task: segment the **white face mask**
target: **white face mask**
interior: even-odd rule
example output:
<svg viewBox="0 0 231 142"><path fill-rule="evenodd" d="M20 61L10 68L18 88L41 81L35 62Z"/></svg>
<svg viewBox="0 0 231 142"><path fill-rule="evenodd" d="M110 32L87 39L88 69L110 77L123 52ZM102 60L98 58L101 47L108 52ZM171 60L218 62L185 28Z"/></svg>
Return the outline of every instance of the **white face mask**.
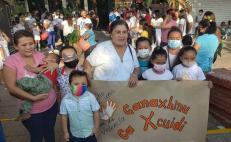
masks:
<svg viewBox="0 0 231 142"><path fill-rule="evenodd" d="M161 73L163 73L164 72L166 68L166 64L160 65L162 64L154 64L153 69L158 72Z"/></svg>
<svg viewBox="0 0 231 142"><path fill-rule="evenodd" d="M192 67L195 63L195 61L190 62L185 60L182 60L182 64L187 67Z"/></svg>
<svg viewBox="0 0 231 142"><path fill-rule="evenodd" d="M149 56L150 56L150 52L149 49L139 49L138 52L138 56L141 58L145 58Z"/></svg>

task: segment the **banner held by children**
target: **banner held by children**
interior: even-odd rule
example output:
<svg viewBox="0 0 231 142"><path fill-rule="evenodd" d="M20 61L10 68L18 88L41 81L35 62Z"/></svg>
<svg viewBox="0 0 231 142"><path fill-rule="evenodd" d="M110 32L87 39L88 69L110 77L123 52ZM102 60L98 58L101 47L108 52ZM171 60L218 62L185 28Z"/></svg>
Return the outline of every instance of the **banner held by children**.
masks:
<svg viewBox="0 0 231 142"><path fill-rule="evenodd" d="M102 142L137 142L141 141L150 142L205 142L207 130L209 103L209 91L208 82L204 81L179 81L181 82L173 81L140 81L137 87L131 88L127 87L127 82L114 82L94 81L91 86L92 86L91 90L96 96L102 108L106 108L106 102L111 101L116 104L116 109L111 118L107 121L101 120L99 141Z"/></svg>

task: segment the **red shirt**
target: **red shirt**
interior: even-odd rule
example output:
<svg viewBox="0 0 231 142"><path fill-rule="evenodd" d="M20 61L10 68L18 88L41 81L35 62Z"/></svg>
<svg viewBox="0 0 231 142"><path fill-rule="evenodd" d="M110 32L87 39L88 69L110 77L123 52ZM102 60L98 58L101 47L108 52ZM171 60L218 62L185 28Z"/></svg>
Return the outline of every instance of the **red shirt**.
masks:
<svg viewBox="0 0 231 142"><path fill-rule="evenodd" d="M51 80L53 85L57 83L57 79L58 75L57 69L52 72L50 71L45 72L44 74L47 78Z"/></svg>

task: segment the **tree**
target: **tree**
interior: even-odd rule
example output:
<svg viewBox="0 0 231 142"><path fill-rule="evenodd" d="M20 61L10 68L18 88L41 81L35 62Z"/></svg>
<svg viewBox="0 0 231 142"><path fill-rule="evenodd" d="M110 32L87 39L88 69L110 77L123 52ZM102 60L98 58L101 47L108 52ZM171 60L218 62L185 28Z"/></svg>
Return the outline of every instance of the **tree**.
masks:
<svg viewBox="0 0 231 142"><path fill-rule="evenodd" d="M177 9L179 9L180 4L183 8L187 8L191 9L191 2L188 0L169 0L167 1L169 5L169 7Z"/></svg>

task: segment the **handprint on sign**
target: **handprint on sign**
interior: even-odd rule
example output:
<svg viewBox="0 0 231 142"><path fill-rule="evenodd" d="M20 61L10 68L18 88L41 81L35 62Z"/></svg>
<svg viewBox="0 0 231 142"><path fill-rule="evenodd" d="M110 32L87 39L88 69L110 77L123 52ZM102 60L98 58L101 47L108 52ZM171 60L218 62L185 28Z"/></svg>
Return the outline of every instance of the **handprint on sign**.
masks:
<svg viewBox="0 0 231 142"><path fill-rule="evenodd" d="M109 120L112 116L116 109L116 104L115 103L111 101L107 101L106 103L106 107L104 108L102 108L102 112L100 112L100 118L103 120Z"/></svg>

